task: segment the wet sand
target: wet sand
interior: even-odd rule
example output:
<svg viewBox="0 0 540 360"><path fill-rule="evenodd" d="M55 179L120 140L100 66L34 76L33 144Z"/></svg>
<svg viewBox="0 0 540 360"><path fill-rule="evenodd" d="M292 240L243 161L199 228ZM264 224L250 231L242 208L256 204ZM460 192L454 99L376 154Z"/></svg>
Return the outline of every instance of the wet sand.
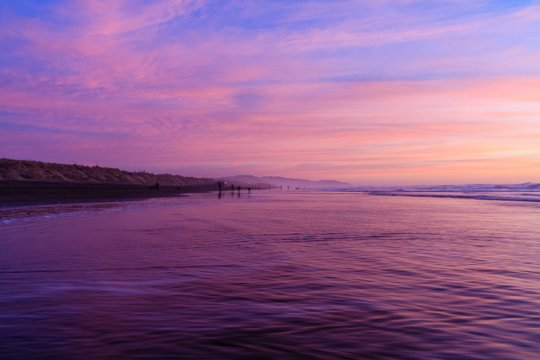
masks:
<svg viewBox="0 0 540 360"><path fill-rule="evenodd" d="M540 212L538 204L467 199L373 196L359 193L275 191L254 192L239 197L227 190L220 199L216 193L187 195L183 198L165 198L133 203L98 203L33 206L28 215L11 212L3 224L0 217L0 359L156 359L221 360L225 359L334 360L352 359L405 360L460 359L537 359L540 352L540 227L536 225Z"/></svg>
<svg viewBox="0 0 540 360"><path fill-rule="evenodd" d="M79 183L57 182L29 181L0 181L0 206L16 206L50 204L61 203L89 202L124 201L157 197L167 197L180 196L186 193L205 192L217 190L217 184L207 185L185 185L181 186L173 185L160 185L159 190L152 189L150 185Z"/></svg>

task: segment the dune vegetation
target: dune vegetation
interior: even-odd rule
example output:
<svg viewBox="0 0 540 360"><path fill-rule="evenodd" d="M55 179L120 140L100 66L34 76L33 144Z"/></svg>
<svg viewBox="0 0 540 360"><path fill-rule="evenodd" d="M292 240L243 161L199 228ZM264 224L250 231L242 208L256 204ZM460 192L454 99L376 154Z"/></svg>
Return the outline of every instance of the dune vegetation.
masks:
<svg viewBox="0 0 540 360"><path fill-rule="evenodd" d="M73 164L74 165L25 160L17 160L2 158L0 161L0 180L20 180L58 182L80 183L133 184L147 185L158 182L163 185L207 185L214 184L215 180L207 178L198 178L167 174L154 174L143 171L139 172L130 172L114 168Z"/></svg>

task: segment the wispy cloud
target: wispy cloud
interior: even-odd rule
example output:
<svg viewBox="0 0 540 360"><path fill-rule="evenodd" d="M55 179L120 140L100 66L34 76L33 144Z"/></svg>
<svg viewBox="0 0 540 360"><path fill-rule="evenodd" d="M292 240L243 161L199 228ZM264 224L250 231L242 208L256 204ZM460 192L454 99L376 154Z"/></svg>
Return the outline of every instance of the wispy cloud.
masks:
<svg viewBox="0 0 540 360"><path fill-rule="evenodd" d="M540 19L540 5L515 1L511 7L491 2L441 1L322 2L224 1L81 1L28 2L26 7L4 4L0 40L5 51L0 56L0 126L9 156L71 162L67 157L81 157L80 162L102 157L100 163L129 168L147 166L159 171L189 169L209 175L235 171L315 177L335 177L357 182L381 181L394 171L403 182L439 181L442 174L458 179L493 176L492 166L513 170L517 180L535 175L529 168L515 172L516 164L530 165L535 158L535 130L540 113L540 47L536 34Z"/></svg>

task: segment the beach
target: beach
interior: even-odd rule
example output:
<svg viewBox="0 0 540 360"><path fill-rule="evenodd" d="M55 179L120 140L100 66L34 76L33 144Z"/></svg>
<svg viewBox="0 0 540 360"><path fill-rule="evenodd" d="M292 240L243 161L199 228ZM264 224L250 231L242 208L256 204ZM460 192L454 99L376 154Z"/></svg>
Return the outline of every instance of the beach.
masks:
<svg viewBox="0 0 540 360"><path fill-rule="evenodd" d="M0 121L0 360L84 359L293 360L540 360L540 41L540 1L344 1L49 0L1 1Z"/></svg>
<svg viewBox="0 0 540 360"><path fill-rule="evenodd" d="M13 206L37 205L65 203L126 201L140 199L180 196L187 193L212 191L218 189L217 181L209 178L198 178L167 174L153 174L145 171L133 172L113 168L72 164L64 164L25 160L17 160L2 158L0 162L0 207Z"/></svg>
<svg viewBox="0 0 540 360"><path fill-rule="evenodd" d="M214 192L113 203L66 204L20 207L31 211L6 212L1 224L0 317L6 320L0 328L0 357L12 359L69 358L293 359L532 359L540 352L540 295L539 228L536 224L540 211L538 202L396 196L374 196L362 193L282 191L275 189L248 193Z"/></svg>
<svg viewBox="0 0 540 360"><path fill-rule="evenodd" d="M158 189L152 188L152 185L128 184L86 183L33 181L13 181L0 181L0 206L18 206L63 203L92 202L117 201L126 201L140 199L181 196L182 194L217 190L217 182L213 184L173 185L160 185Z"/></svg>

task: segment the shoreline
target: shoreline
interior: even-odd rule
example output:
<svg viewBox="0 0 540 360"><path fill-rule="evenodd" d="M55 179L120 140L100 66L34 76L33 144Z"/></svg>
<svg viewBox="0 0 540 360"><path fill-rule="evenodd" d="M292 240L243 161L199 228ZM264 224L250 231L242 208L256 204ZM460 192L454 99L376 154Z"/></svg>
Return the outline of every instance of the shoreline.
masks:
<svg viewBox="0 0 540 360"><path fill-rule="evenodd" d="M127 184L93 183L54 182L19 180L1 180L0 185L0 207L10 207L40 205L57 204L103 202L129 201L163 197L176 197L185 194L218 191L218 184L191 185L160 185L159 190L153 189L151 185Z"/></svg>

